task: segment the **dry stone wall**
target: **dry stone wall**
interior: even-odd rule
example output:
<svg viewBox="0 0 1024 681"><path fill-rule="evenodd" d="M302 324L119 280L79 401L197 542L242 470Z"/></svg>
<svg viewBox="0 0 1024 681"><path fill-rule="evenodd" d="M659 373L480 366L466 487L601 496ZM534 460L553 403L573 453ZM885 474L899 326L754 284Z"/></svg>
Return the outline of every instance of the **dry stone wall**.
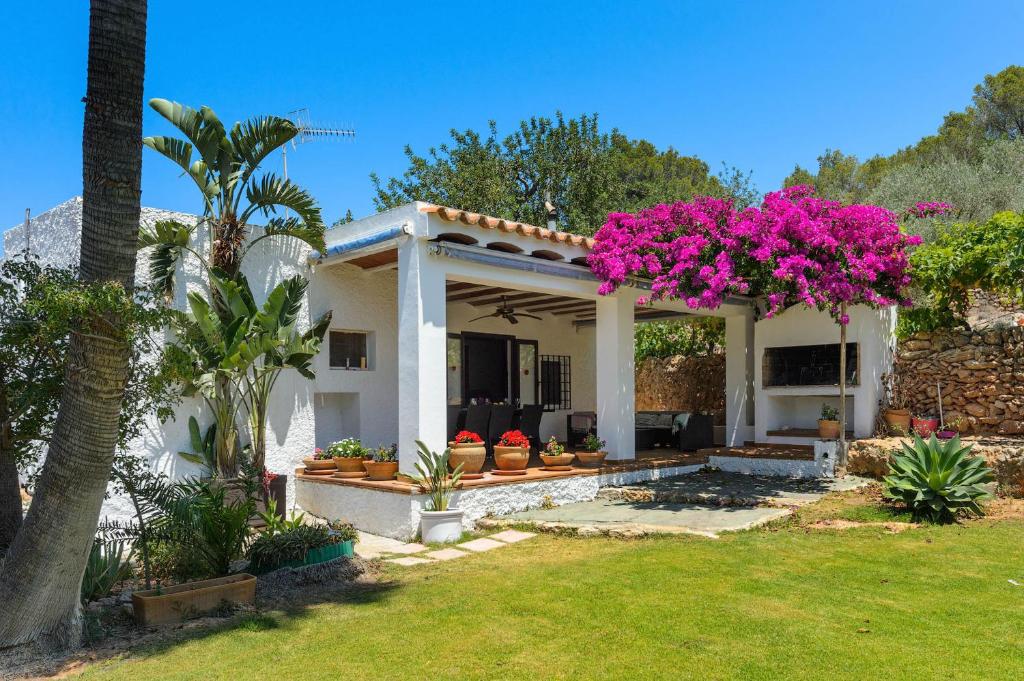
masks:
<svg viewBox="0 0 1024 681"><path fill-rule="evenodd" d="M648 358L638 363L635 370L636 410L641 411L683 411L712 414L724 418L725 402L725 357L721 354L704 357L690 357Z"/></svg>
<svg viewBox="0 0 1024 681"><path fill-rule="evenodd" d="M917 334L899 344L894 370L899 379L900 389L913 413L938 415L938 396L941 383L943 417L948 424L959 416L963 419L962 432L971 433L1009 435L1024 435L1024 327L1016 326L976 331L947 331Z"/></svg>

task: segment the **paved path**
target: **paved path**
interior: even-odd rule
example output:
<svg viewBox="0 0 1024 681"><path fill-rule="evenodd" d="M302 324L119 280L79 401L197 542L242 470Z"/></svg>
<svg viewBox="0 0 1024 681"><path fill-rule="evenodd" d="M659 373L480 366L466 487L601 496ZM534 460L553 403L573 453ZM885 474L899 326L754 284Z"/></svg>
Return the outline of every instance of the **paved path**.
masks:
<svg viewBox="0 0 1024 681"><path fill-rule="evenodd" d="M355 546L355 551L358 556L369 559L380 558L387 562L405 566L412 566L454 559L477 553L493 550L534 537L534 533L507 530L441 548L433 548L416 542L405 542L359 531L359 540Z"/></svg>

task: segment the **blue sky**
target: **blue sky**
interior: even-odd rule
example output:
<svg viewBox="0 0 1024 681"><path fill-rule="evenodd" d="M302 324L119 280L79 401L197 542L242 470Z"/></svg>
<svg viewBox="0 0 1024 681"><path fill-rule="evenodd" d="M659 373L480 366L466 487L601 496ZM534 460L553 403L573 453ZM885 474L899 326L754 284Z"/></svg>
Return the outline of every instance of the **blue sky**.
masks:
<svg viewBox="0 0 1024 681"><path fill-rule="evenodd" d="M350 208L357 217L374 212L368 173L399 174L405 167L403 145L422 151L447 139L450 127L484 129L493 118L503 133L529 115L599 113L602 125L704 158L717 171L722 161L752 172L761 192L777 187L796 162L810 167L825 146L864 156L891 152L935 130L945 112L966 106L974 83L1012 63L1024 63L1020 34L1024 4L1010 1L970 2L606 2L391 3L150 0L146 95L213 107L226 121L307 107L314 121L357 128L355 141L323 141L300 146L289 158L290 176L315 192L330 223ZM0 231L20 222L27 206L35 215L81 192L81 125L85 84L88 2L15 3L5 7L0 66ZM143 205L191 211L199 208L193 189L165 159L144 151ZM145 134L170 134L171 128L147 108Z"/></svg>

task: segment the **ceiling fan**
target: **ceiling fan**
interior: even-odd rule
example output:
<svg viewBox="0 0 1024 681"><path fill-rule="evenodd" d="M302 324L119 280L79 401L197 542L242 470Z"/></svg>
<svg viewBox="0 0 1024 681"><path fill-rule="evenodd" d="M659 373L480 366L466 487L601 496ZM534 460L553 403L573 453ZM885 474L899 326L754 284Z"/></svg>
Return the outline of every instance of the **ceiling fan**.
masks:
<svg viewBox="0 0 1024 681"><path fill-rule="evenodd" d="M467 323L471 323L493 317L506 319L510 324L518 324L518 317L523 317L538 320L543 318L532 314L524 313L516 313L513 307L508 304L504 296L501 296L501 302L493 313L472 319Z"/></svg>

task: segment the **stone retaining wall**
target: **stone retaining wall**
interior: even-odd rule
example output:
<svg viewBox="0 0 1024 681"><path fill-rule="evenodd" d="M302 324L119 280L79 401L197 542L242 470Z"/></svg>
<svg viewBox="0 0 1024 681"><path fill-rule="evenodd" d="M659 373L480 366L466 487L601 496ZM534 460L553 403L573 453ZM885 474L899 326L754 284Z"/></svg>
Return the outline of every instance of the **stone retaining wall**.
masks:
<svg viewBox="0 0 1024 681"><path fill-rule="evenodd" d="M938 383L941 383L943 416L948 423L961 416L964 421L961 431L967 433L1014 435L1024 433L1024 327L1017 326L979 331L947 331L917 334L899 344L894 370L900 382L900 390L914 414L938 414Z"/></svg>
<svg viewBox="0 0 1024 681"><path fill-rule="evenodd" d="M1024 439L992 436L965 436L962 442L974 444L972 453L983 456L993 470L996 480L998 494L1002 496L1024 497ZM892 453L901 449L901 439L893 437L856 440L850 444L847 469L850 473L879 479L888 473L888 460Z"/></svg>
<svg viewBox="0 0 1024 681"><path fill-rule="evenodd" d="M723 354L704 357L689 357L649 358L637 364L635 373L636 407L637 411L683 411L724 415L725 405L725 358Z"/></svg>

